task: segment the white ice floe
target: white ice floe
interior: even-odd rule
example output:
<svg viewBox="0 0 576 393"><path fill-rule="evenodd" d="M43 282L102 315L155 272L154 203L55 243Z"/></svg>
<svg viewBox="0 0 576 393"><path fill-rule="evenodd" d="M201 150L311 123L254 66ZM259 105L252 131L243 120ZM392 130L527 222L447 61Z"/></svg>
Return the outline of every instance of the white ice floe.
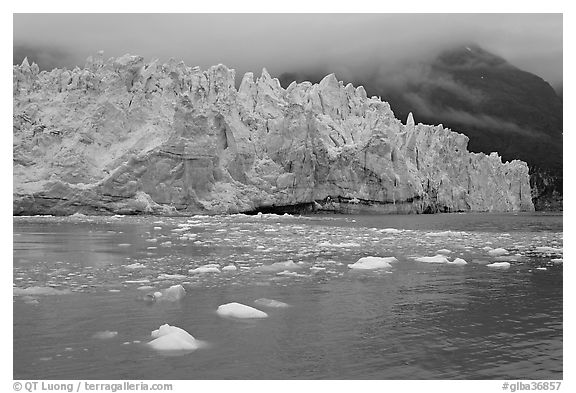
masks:
<svg viewBox="0 0 576 393"><path fill-rule="evenodd" d="M192 274L213 273L220 273L219 265L215 264L208 264L198 267L199 268L190 269L188 272Z"/></svg>
<svg viewBox="0 0 576 393"><path fill-rule="evenodd" d="M541 246L543 247L536 247L535 250L536 252L543 253L550 253L563 254L563 248L556 248L545 246Z"/></svg>
<svg viewBox="0 0 576 393"><path fill-rule="evenodd" d="M120 247L129 247L132 245L127 243L126 243L122 243L117 245Z"/></svg>
<svg viewBox="0 0 576 393"><path fill-rule="evenodd" d="M548 269L545 267L537 267L536 270L546 271Z"/></svg>
<svg viewBox="0 0 576 393"><path fill-rule="evenodd" d="M102 331L95 333L92 337L96 339L110 339L115 337L119 334L118 333L117 331L111 331L105 330L107 331Z"/></svg>
<svg viewBox="0 0 576 393"><path fill-rule="evenodd" d="M147 343L152 348L159 351L190 351L198 349L202 346L202 342L196 339L185 330L175 326L171 326L166 324L160 326L160 328L151 332L151 336L154 340Z"/></svg>
<svg viewBox="0 0 576 393"><path fill-rule="evenodd" d="M179 280L187 278L187 276L186 275L178 274L167 274L163 273L158 276L157 279L162 280Z"/></svg>
<svg viewBox="0 0 576 393"><path fill-rule="evenodd" d="M508 262L494 262L496 263L487 264L486 266L490 268L507 269L512 265Z"/></svg>
<svg viewBox="0 0 576 393"><path fill-rule="evenodd" d="M324 271L327 269L324 267L313 266L309 268L311 269L309 270L317 272Z"/></svg>
<svg viewBox="0 0 576 393"><path fill-rule="evenodd" d="M285 262L278 262L268 265L267 265L260 266L256 268L254 269L258 271L269 272L279 272L289 270L295 270L303 268L291 260L289 260Z"/></svg>
<svg viewBox="0 0 576 393"><path fill-rule="evenodd" d="M469 234L467 232L455 231L442 231L440 232L430 232L425 234L425 236L430 237L461 237Z"/></svg>
<svg viewBox="0 0 576 393"><path fill-rule="evenodd" d="M231 264L232 265L228 265L222 268L222 271L236 271L237 269L237 267L236 266Z"/></svg>
<svg viewBox="0 0 576 393"><path fill-rule="evenodd" d="M228 317L245 319L249 319L256 318L256 319L269 317L266 313L255 308L239 303L234 302L229 304L220 305L217 310L217 314L224 317Z"/></svg>
<svg viewBox="0 0 576 393"><path fill-rule="evenodd" d="M146 267L146 266L140 263L132 263L134 264L126 265L125 264L124 268L131 270L141 269Z"/></svg>
<svg viewBox="0 0 576 393"><path fill-rule="evenodd" d="M509 251L503 248L495 248L497 249L492 249L488 251L488 254L491 256L501 256L509 254Z"/></svg>
<svg viewBox="0 0 576 393"><path fill-rule="evenodd" d="M436 251L438 252L436 253L441 254L451 254L452 252L451 250L447 249L441 249Z"/></svg>
<svg viewBox="0 0 576 393"><path fill-rule="evenodd" d="M182 285L178 284L179 285L174 285L166 289L162 290L162 296L160 297L162 301L177 301L185 297L186 293L186 292Z"/></svg>
<svg viewBox="0 0 576 393"><path fill-rule="evenodd" d="M421 257L415 258L414 257L415 261L427 263L449 263L449 261L446 257L445 255L437 254L437 255L429 257Z"/></svg>
<svg viewBox="0 0 576 393"><path fill-rule="evenodd" d="M385 228L383 229L378 230L383 233L395 234L400 233L403 231L395 228Z"/></svg>
<svg viewBox="0 0 576 393"><path fill-rule="evenodd" d="M129 284L145 284L150 282L150 280L148 279L141 279L139 280L128 280L124 281L124 283Z"/></svg>
<svg viewBox="0 0 576 393"><path fill-rule="evenodd" d="M72 292L67 289L57 289L50 287L42 287L35 286L26 288L13 287L13 295L16 296L48 296L69 294Z"/></svg>
<svg viewBox="0 0 576 393"><path fill-rule="evenodd" d="M385 269L391 267L391 263L398 261L395 257L374 257L368 256L370 257L365 257L361 258L353 264L348 264L349 269L366 270Z"/></svg>
<svg viewBox="0 0 576 393"><path fill-rule="evenodd" d="M279 301L271 299L265 298L261 298L254 301L255 304L265 307L274 308L284 308L291 307L289 304Z"/></svg>
<svg viewBox="0 0 576 393"><path fill-rule="evenodd" d="M448 264L457 265L467 265L467 263L464 259L460 258L456 258L452 261L448 261Z"/></svg>
<svg viewBox="0 0 576 393"><path fill-rule="evenodd" d="M317 244L319 247L338 248L349 248L360 247L360 244L355 242L332 243L329 242L321 242Z"/></svg>
<svg viewBox="0 0 576 393"><path fill-rule="evenodd" d="M147 285L143 286L141 286L136 289L138 290L150 290L154 289L154 287Z"/></svg>
<svg viewBox="0 0 576 393"><path fill-rule="evenodd" d="M558 264L563 263L563 258L553 258L555 259L551 259L551 262Z"/></svg>

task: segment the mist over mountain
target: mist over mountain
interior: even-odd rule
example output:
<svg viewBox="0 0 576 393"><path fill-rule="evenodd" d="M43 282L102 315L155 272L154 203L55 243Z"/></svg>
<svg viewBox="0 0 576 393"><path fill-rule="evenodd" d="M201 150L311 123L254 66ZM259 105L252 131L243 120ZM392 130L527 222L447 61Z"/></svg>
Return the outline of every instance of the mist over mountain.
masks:
<svg viewBox="0 0 576 393"><path fill-rule="evenodd" d="M293 81L301 82L307 80L316 83L326 74L335 72L338 79L364 86L369 96L378 96L387 101L398 118L405 119L411 111L417 123L432 124L441 124L470 137L469 147L471 151L489 153L497 150L505 160L520 159L527 162L530 168L534 199L537 209L558 209L562 193L562 100L551 85L538 76L515 67L503 58L489 52L474 44L464 44L440 51L437 55L424 60L403 62L393 67L388 64L381 66L375 65L361 75L347 75L340 77L337 71L329 68L291 71L278 75L282 86L286 87Z"/></svg>

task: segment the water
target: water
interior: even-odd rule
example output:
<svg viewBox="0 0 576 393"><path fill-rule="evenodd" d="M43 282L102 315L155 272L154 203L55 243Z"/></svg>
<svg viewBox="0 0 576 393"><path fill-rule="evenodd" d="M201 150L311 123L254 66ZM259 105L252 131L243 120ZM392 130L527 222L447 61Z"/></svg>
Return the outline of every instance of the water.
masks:
<svg viewBox="0 0 576 393"><path fill-rule="evenodd" d="M563 314L562 215L445 214L409 216L231 216L178 218L140 217L14 217L14 379L562 379L563 361L562 330ZM207 346L176 357L148 348L151 331L166 323L181 327ZM231 302L249 304L270 314L262 320L232 320L215 314L219 305ZM365 256L397 257L390 269L357 272L346 266ZM145 302L144 295L181 283L187 295L179 301ZM464 266L417 262L414 258L437 255L440 249L450 261L459 256L469 263ZM192 275L188 270L210 263L223 267L233 263L237 270ZM261 270L257 267L291 260L299 267L289 272ZM260 297L285 302L292 307L272 309L253 304ZM509 260L509 269L492 269L485 264ZM114 330L119 334L107 339L94 338L95 333ZM505 248L510 254L498 257L489 254L490 249Z"/></svg>

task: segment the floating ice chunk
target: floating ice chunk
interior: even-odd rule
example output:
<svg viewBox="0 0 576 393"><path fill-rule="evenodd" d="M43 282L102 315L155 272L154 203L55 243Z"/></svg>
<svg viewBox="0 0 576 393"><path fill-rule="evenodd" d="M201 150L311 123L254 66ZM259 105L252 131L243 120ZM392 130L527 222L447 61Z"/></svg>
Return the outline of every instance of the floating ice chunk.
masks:
<svg viewBox="0 0 576 393"><path fill-rule="evenodd" d="M218 266L219 265L211 264L207 264L209 265L204 265L197 268L191 269L188 272L192 274L213 273L219 273L221 272Z"/></svg>
<svg viewBox="0 0 576 393"><path fill-rule="evenodd" d="M186 275L178 274L163 274L165 273L158 275L157 279L162 280L179 280L187 278L187 276Z"/></svg>
<svg viewBox="0 0 576 393"><path fill-rule="evenodd" d="M156 226L152 229L157 230L161 230L162 228L163 227Z"/></svg>
<svg viewBox="0 0 576 393"><path fill-rule="evenodd" d="M432 237L445 237L443 236L452 237L461 237L468 234L467 232L453 231L443 231L439 232L430 232L425 234L425 236Z"/></svg>
<svg viewBox="0 0 576 393"><path fill-rule="evenodd" d="M522 256L516 255L505 255L501 256L496 256L494 259L498 261L513 261L517 262L522 260L523 258Z"/></svg>
<svg viewBox="0 0 576 393"><path fill-rule="evenodd" d="M122 243L117 245L120 247L129 247L132 245L127 243L126 243Z"/></svg>
<svg viewBox="0 0 576 393"><path fill-rule="evenodd" d="M236 266L231 264L231 265L226 266L222 268L222 271L236 271L237 269L237 267Z"/></svg>
<svg viewBox="0 0 576 393"><path fill-rule="evenodd" d="M504 269L508 269L511 266L509 262L497 262L489 264L488 264L485 266L492 268Z"/></svg>
<svg viewBox="0 0 576 393"><path fill-rule="evenodd" d="M279 301L271 299L263 298L261 298L254 301L255 304L265 307L274 308L284 308L291 307L289 304Z"/></svg>
<svg viewBox="0 0 576 393"><path fill-rule="evenodd" d="M182 285L178 284L179 285L174 285L166 289L162 290L162 294L161 299L164 301L177 301L185 297L186 293L186 292Z"/></svg>
<svg viewBox="0 0 576 393"><path fill-rule="evenodd" d="M39 304L38 298L31 296L23 296L22 299L25 304Z"/></svg>
<svg viewBox="0 0 576 393"><path fill-rule="evenodd" d="M145 286L141 286L136 289L138 290L150 290L155 289L151 286L147 285Z"/></svg>
<svg viewBox="0 0 576 393"><path fill-rule="evenodd" d="M451 254L452 252L451 250L447 249L441 249L436 251L438 252L436 253L441 254Z"/></svg>
<svg viewBox="0 0 576 393"><path fill-rule="evenodd" d="M217 314L224 317L228 317L239 318L243 319L260 318L265 318L269 316L266 313L255 308L239 303L234 302L229 304L220 305L217 310Z"/></svg>
<svg viewBox="0 0 576 393"><path fill-rule="evenodd" d="M564 263L563 262L563 258L553 258L555 259L551 259L551 262L558 264Z"/></svg>
<svg viewBox="0 0 576 393"><path fill-rule="evenodd" d="M316 272L322 271L324 271L327 269L324 267L313 266L309 269Z"/></svg>
<svg viewBox="0 0 576 393"><path fill-rule="evenodd" d="M368 256L370 257L365 257L361 258L353 264L348 264L349 269L366 270L384 269L392 267L390 263L397 262L397 259L394 257L374 257Z"/></svg>
<svg viewBox="0 0 576 393"><path fill-rule="evenodd" d="M536 270L546 271L548 269L545 267L537 267Z"/></svg>
<svg viewBox="0 0 576 393"><path fill-rule="evenodd" d="M385 233L393 234L400 233L403 231L395 228L383 228L385 229L381 229L380 232Z"/></svg>
<svg viewBox="0 0 576 393"><path fill-rule="evenodd" d="M293 260L289 260L285 262L277 262L270 265L265 265L255 268L255 270L266 272L278 272L288 270L292 270L301 269L301 266L300 266L292 261Z"/></svg>
<svg viewBox="0 0 576 393"><path fill-rule="evenodd" d="M498 248L490 250L489 249L488 254L491 256L500 256L509 254L509 251L503 248Z"/></svg>
<svg viewBox="0 0 576 393"><path fill-rule="evenodd" d="M325 242L321 242L317 244L319 247L323 247L340 248L347 248L360 247L360 243L351 242L335 243Z"/></svg>
<svg viewBox="0 0 576 393"><path fill-rule="evenodd" d="M132 264L123 266L127 269L128 269L132 270L145 268L146 266L140 263L134 263Z"/></svg>
<svg viewBox="0 0 576 393"><path fill-rule="evenodd" d="M65 289L61 290L50 287L40 287L35 286L26 288L13 287L13 295L16 296L48 296L70 294L72 291Z"/></svg>
<svg viewBox="0 0 576 393"><path fill-rule="evenodd" d="M107 331L102 331L95 333L92 337L96 339L110 339L115 337L119 334L118 333L117 331L111 331L105 330Z"/></svg>
<svg viewBox="0 0 576 393"><path fill-rule="evenodd" d="M159 351L190 351L195 350L201 347L201 342L197 340L191 335L183 329L165 324L160 326L160 328L151 332L151 337L155 339L151 341L147 344L152 348Z"/></svg>
<svg viewBox="0 0 576 393"><path fill-rule="evenodd" d="M300 275L297 272L293 271L291 271L285 270L285 271L278 272L275 274L282 276L289 276L296 277Z"/></svg>
<svg viewBox="0 0 576 393"><path fill-rule="evenodd" d="M563 248L556 248L545 246L541 246L543 247L537 247L536 246L535 251L542 253L555 253L562 254L563 252Z"/></svg>
<svg viewBox="0 0 576 393"><path fill-rule="evenodd" d="M148 283L151 281L148 279L141 279L139 280L128 280L124 281L124 283L129 284L143 284Z"/></svg>
<svg viewBox="0 0 576 393"><path fill-rule="evenodd" d="M448 264L457 265L467 265L467 263L464 259L460 258L456 258L452 261L448 261Z"/></svg>
<svg viewBox="0 0 576 393"><path fill-rule="evenodd" d="M415 261L429 263L448 263L449 261L446 257L446 256L439 254L436 255L431 257L423 257L415 258Z"/></svg>

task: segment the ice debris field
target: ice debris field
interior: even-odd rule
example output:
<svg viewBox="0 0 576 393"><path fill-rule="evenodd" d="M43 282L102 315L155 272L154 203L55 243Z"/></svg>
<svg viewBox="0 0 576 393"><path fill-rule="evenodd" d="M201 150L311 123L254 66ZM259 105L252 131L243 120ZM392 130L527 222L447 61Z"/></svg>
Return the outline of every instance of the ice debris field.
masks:
<svg viewBox="0 0 576 393"><path fill-rule="evenodd" d="M487 274L542 274L563 268L562 232L498 232L435 230L414 230L355 226L351 218L284 216L260 214L252 216L247 215L176 217L90 217L79 215L68 217L17 217L14 222L23 225L48 221L61 231L62 236L55 243L55 250L64 248L58 242L68 242L69 253L46 252L44 258L29 254L19 240L32 235L23 230L14 232L15 253L13 294L15 302L21 302L30 307L37 307L49 296L74 296L79 293L130 294L134 300L155 307L182 302L190 289L244 286L288 286L300 281L323 282L331 280L354 280L360 277L380 278L393 276L404 269L410 270L410 274L433 274L440 269L464 272L468 269L481 270ZM210 344L195 338L188 327L164 325L151 327L149 340L131 340L122 344L141 344L157 351L194 351ZM239 303L231 294L229 299L212 311L221 318L261 320L292 306L279 299L257 298L249 304ZM92 340L118 340L118 331L94 331Z"/></svg>

